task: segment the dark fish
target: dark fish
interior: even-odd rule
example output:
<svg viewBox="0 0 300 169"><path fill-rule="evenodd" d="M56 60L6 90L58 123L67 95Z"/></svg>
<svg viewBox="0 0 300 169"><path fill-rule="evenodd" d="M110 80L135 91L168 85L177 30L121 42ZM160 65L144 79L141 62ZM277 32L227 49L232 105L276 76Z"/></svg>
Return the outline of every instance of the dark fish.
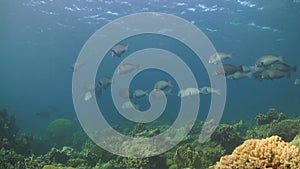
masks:
<svg viewBox="0 0 300 169"><path fill-rule="evenodd" d="M271 65L271 69L283 71L285 72L292 71L296 72L297 68L297 66L291 66L285 63L280 62L276 62L278 63L275 63Z"/></svg>
<svg viewBox="0 0 300 169"><path fill-rule="evenodd" d="M49 112L38 112L34 114L42 118L50 118L51 116Z"/></svg>
<svg viewBox="0 0 300 169"><path fill-rule="evenodd" d="M105 89L111 85L112 81L110 77L104 77L100 78L100 79L98 83L99 87L103 89Z"/></svg>
<svg viewBox="0 0 300 169"><path fill-rule="evenodd" d="M268 69L266 70L261 73L261 78L264 79L269 79L273 80L274 79L279 79L285 77L291 78L290 77L290 73L291 74L289 71L287 72L282 71L273 69Z"/></svg>
<svg viewBox="0 0 300 169"><path fill-rule="evenodd" d="M227 76L235 73L236 72L241 71L239 72L243 72L243 67L242 65L238 66L236 66L228 64L223 64L223 69L222 67L218 67L215 73L217 75L223 75Z"/></svg>
<svg viewBox="0 0 300 169"><path fill-rule="evenodd" d="M111 49L112 53L112 56L118 57L122 57L120 56L125 53L128 49L128 45L124 46L126 45L124 45L119 44L115 46Z"/></svg>
<svg viewBox="0 0 300 169"><path fill-rule="evenodd" d="M94 89L94 91L96 95L96 96L100 96L104 90L105 90L111 85L112 81L110 77L105 77L107 76L100 78L100 80L99 80L97 85Z"/></svg>

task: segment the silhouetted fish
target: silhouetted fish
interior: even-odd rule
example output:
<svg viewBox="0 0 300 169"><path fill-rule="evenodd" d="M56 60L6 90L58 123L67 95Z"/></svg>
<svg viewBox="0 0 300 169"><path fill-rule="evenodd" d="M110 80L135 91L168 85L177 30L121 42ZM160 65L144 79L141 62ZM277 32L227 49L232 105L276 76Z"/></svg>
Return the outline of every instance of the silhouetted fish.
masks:
<svg viewBox="0 0 300 169"><path fill-rule="evenodd" d="M49 112L44 111L42 112L38 112L34 114L42 118L50 118L51 116Z"/></svg>
<svg viewBox="0 0 300 169"><path fill-rule="evenodd" d="M236 72L241 71L239 72L243 72L243 67L242 65L238 66L236 66L229 64L223 64L223 69L221 66L217 68L216 73L215 71L215 75L222 75L227 76L235 73Z"/></svg>

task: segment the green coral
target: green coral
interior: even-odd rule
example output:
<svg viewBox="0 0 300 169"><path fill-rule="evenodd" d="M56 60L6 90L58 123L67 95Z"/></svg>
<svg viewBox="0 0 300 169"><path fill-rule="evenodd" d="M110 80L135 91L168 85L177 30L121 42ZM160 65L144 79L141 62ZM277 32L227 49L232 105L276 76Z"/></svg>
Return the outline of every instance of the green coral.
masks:
<svg viewBox="0 0 300 169"><path fill-rule="evenodd" d="M23 166L25 166L24 161L24 157L22 155L18 154L12 150L6 150L3 148L1 148L0 151L0 168L7 169L26 168Z"/></svg>
<svg viewBox="0 0 300 169"><path fill-rule="evenodd" d="M52 165L46 165L41 169L74 169L71 167L59 167Z"/></svg>
<svg viewBox="0 0 300 169"><path fill-rule="evenodd" d="M200 159L201 167L206 168L214 164L218 161L219 161L221 157L225 154L225 149L220 145L210 141L200 144L197 139L192 145L194 147L195 151L197 151L200 157Z"/></svg>
<svg viewBox="0 0 300 169"><path fill-rule="evenodd" d="M265 116L265 114L261 114L257 115L255 119L256 119L256 121L257 125L261 125L274 123L279 122L286 119L286 115L285 117L284 113L280 113L274 108L270 108L267 113Z"/></svg>
<svg viewBox="0 0 300 169"><path fill-rule="evenodd" d="M296 135L292 141L289 143L292 145L294 145L300 149L300 134Z"/></svg>
<svg viewBox="0 0 300 169"><path fill-rule="evenodd" d="M123 160L124 166L124 168L129 169L145 169L149 168L149 159L147 158L124 158Z"/></svg>
<svg viewBox="0 0 300 169"><path fill-rule="evenodd" d="M19 130L16 125L15 122L16 121L14 116L8 114L8 110L7 109L3 109L1 110L0 111L0 147L2 147L8 150L12 150L16 152L17 153L24 155L29 155L30 153L30 145L32 141L32 137L28 135L21 134L18 132Z"/></svg>
<svg viewBox="0 0 300 169"><path fill-rule="evenodd" d="M176 165L179 169L186 168L200 168L201 163L200 162L200 155L196 151L192 149L191 145L187 144L186 145L178 147L174 156L174 160L176 164Z"/></svg>
<svg viewBox="0 0 300 169"><path fill-rule="evenodd" d="M90 140L88 140L84 145L82 148L82 150L80 153L80 157L86 161L86 165L93 166L95 166L98 162L103 161L101 162L106 162L112 159L113 155L107 152L97 145Z"/></svg>
<svg viewBox="0 0 300 169"><path fill-rule="evenodd" d="M225 148L225 153L228 154L232 152L237 146L243 143L244 139L235 129L233 126L225 124L220 124L222 125L219 125L211 136L211 140L216 143L220 144L221 146Z"/></svg>
<svg viewBox="0 0 300 169"><path fill-rule="evenodd" d="M70 120L60 118L62 119L57 119L51 122L48 126L47 130L54 142L55 143L59 146L61 146L70 145L72 141L72 136L75 130L74 124Z"/></svg>
<svg viewBox="0 0 300 169"><path fill-rule="evenodd" d="M281 136L284 141L289 142L298 134L299 134L300 128L300 120L298 119L288 119L275 123L262 125L257 127L253 129L248 131L248 138L259 138L257 139L268 137L275 135Z"/></svg>

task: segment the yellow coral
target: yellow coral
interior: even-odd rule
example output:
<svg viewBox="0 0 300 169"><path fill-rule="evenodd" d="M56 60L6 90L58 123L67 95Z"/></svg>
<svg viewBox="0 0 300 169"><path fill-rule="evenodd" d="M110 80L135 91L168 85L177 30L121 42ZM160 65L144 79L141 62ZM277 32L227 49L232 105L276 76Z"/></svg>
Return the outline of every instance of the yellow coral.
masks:
<svg viewBox="0 0 300 169"><path fill-rule="evenodd" d="M289 144L285 142L278 136L273 136L268 138L260 140L254 139L247 140L241 145L235 149L231 155L223 156L217 164L215 169L254 169L252 168L261 169L281 169L285 168L296 169L300 168L300 160L299 151L297 147Z"/></svg>

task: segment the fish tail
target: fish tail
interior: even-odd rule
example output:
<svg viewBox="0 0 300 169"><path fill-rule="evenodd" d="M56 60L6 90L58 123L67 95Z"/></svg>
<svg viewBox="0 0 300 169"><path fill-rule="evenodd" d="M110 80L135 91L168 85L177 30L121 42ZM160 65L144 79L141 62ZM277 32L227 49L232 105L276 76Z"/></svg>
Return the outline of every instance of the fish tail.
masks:
<svg viewBox="0 0 300 169"><path fill-rule="evenodd" d="M297 66L296 65L292 67L292 69L295 73L297 70Z"/></svg>
<svg viewBox="0 0 300 169"><path fill-rule="evenodd" d="M243 72L243 65L239 65L241 66L238 66L238 70L239 72Z"/></svg>
<svg viewBox="0 0 300 169"><path fill-rule="evenodd" d="M168 81L169 87L173 87L172 81L170 80Z"/></svg>
<svg viewBox="0 0 300 169"><path fill-rule="evenodd" d="M249 71L246 75L248 78L252 78L253 76L253 72L250 71L250 73Z"/></svg>
<svg viewBox="0 0 300 169"><path fill-rule="evenodd" d="M291 73L289 72L287 72L286 76L289 78L291 78Z"/></svg>
<svg viewBox="0 0 300 169"><path fill-rule="evenodd" d="M214 92L218 95L222 94L221 93L220 89L216 89Z"/></svg>

